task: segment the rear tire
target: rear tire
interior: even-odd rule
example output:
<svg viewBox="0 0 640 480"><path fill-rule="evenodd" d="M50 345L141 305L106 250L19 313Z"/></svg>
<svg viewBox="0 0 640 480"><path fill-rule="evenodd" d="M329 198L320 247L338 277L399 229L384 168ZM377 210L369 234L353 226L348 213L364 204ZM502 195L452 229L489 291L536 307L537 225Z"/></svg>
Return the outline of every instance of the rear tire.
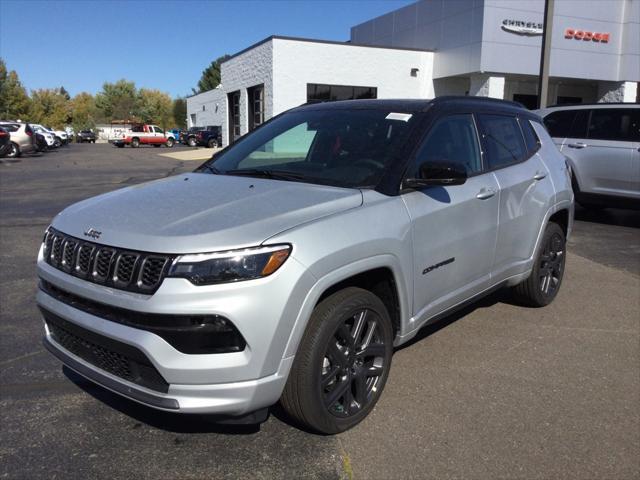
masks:
<svg viewBox="0 0 640 480"><path fill-rule="evenodd" d="M526 306L535 307L542 307L551 303L559 291L563 279L566 257L566 238L563 230L558 224L551 222L546 227L538 252L535 257L533 269L528 279L514 287L514 294L517 300Z"/></svg>
<svg viewBox="0 0 640 480"><path fill-rule="evenodd" d="M210 139L207 144L207 147L210 148L216 148L217 146L218 145L216 140L214 139Z"/></svg>
<svg viewBox="0 0 640 480"><path fill-rule="evenodd" d="M138 148L140 144L140 140L137 138L133 138L131 142L131 147L134 148Z"/></svg>
<svg viewBox="0 0 640 480"><path fill-rule="evenodd" d="M197 146L197 143L195 138L191 137L189 139L188 137L187 143L189 147L193 147Z"/></svg>
<svg viewBox="0 0 640 480"><path fill-rule="evenodd" d="M393 328L387 309L380 299L369 291L354 287L349 287L331 295L316 306L300 344L280 402L283 407L293 419L305 427L324 434L335 434L353 427L365 418L374 407L384 388L390 368L393 349Z"/></svg>

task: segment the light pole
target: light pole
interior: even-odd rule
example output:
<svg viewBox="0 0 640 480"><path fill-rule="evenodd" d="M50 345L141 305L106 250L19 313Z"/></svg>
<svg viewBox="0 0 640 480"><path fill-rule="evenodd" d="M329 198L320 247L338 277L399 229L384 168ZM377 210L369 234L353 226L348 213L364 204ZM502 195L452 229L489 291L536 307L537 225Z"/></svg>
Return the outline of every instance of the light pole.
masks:
<svg viewBox="0 0 640 480"><path fill-rule="evenodd" d="M550 63L551 42L553 30L553 18L554 4L555 0L545 0L544 18L542 43L540 61L540 72L538 82L538 108L545 108L548 104L549 71Z"/></svg>

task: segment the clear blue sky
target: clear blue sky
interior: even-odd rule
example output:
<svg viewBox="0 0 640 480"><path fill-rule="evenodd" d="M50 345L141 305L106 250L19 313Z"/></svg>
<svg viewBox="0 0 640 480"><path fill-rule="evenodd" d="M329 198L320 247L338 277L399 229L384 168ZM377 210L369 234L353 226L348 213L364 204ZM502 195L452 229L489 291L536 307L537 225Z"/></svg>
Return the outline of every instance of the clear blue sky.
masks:
<svg viewBox="0 0 640 480"><path fill-rule="evenodd" d="M127 1L106 0L36 1L0 0L0 56L6 61L8 70L16 70L27 90L64 86L73 96L81 91L98 92L105 81L112 82L122 78L134 81L138 87L157 88L174 96L191 94L191 87L195 87L203 69L214 59L226 53L232 54L270 35L284 35L343 41L349 39L350 27L408 4L411 0L357 1L322 0L274 1L171 1L167 0Z"/></svg>

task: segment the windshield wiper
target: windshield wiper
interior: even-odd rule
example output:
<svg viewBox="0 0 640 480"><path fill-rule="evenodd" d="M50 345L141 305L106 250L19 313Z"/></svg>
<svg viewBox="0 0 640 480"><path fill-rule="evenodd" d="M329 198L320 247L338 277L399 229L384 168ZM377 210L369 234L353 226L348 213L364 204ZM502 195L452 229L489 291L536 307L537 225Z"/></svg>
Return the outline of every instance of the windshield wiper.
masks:
<svg viewBox="0 0 640 480"><path fill-rule="evenodd" d="M308 179L304 175L294 172L276 170L258 169L236 169L232 170L228 170L220 173L226 175L247 176L283 180L304 180Z"/></svg>
<svg viewBox="0 0 640 480"><path fill-rule="evenodd" d="M222 172L215 167L211 165L204 163L206 164L200 165L202 166L198 169L200 170L204 168L213 174L221 174Z"/></svg>

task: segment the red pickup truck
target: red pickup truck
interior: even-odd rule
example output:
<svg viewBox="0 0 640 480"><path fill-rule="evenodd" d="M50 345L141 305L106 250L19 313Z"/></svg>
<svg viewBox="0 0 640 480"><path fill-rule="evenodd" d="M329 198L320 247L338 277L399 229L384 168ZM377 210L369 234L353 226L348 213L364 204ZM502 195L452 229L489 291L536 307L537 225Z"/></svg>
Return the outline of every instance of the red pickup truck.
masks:
<svg viewBox="0 0 640 480"><path fill-rule="evenodd" d="M158 147L165 145L170 148L174 146L175 142L175 136L170 132L166 132L156 125L136 125L116 137L109 140L109 142L122 149L125 145L130 145L133 149L145 144L152 145Z"/></svg>

